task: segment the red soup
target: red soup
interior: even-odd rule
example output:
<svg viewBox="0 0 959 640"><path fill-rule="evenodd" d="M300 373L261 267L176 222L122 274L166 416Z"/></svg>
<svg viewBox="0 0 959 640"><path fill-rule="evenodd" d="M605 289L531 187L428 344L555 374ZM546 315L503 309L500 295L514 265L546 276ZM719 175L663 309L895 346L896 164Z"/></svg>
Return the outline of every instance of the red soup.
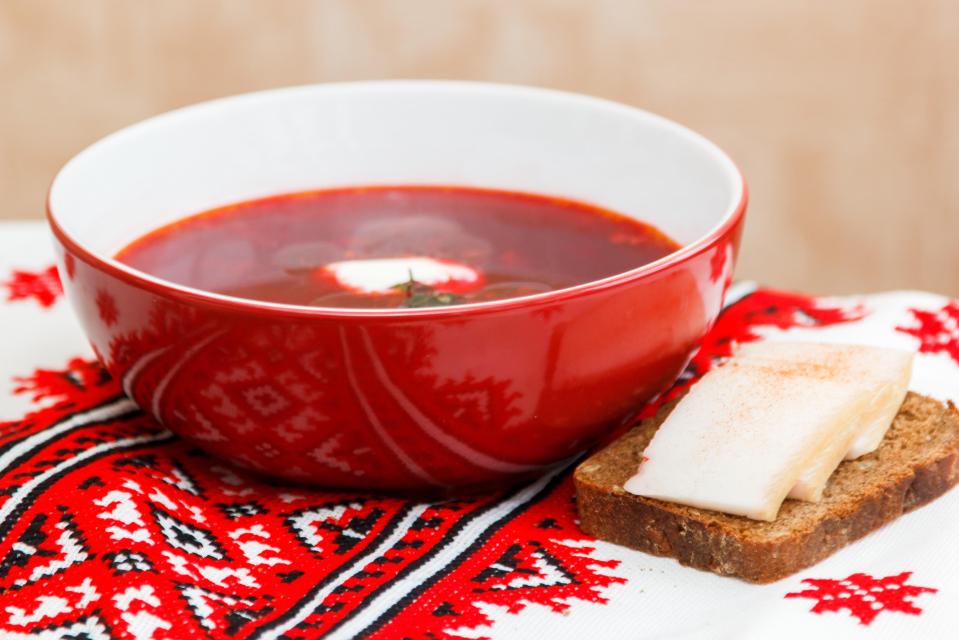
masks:
<svg viewBox="0 0 959 640"><path fill-rule="evenodd" d="M152 275L193 288L261 301L330 307L397 308L473 303L540 293L573 286L633 269L672 253L679 245L652 226L604 209L564 199L476 188L403 186L341 189L289 194L237 204L198 214L157 230L133 242L118 254L118 260Z"/></svg>

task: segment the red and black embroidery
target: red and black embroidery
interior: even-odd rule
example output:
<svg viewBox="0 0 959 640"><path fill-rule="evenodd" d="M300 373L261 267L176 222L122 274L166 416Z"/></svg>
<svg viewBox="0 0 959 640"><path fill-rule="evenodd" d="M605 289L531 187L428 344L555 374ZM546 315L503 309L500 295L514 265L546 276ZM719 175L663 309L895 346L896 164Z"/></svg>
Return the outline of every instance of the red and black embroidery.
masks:
<svg viewBox="0 0 959 640"><path fill-rule="evenodd" d="M50 637L131 638L172 635L210 638L443 637L455 629L477 628L490 623L479 603L518 612L531 602L562 612L581 600L602 604L607 586L624 582L616 561L595 558L594 543L577 528L570 475L562 469L508 493L426 503L358 493L330 492L268 482L213 458L178 439L141 413L97 364L73 359L62 371L42 370L19 381L19 392L36 397L43 407L17 421L0 425L0 599L0 633L47 633ZM761 327L825 326L857 320L865 311L828 305L807 296L759 290L726 309L668 399L730 354L732 344L760 338ZM908 574L875 579L857 573L843 581L806 581L809 587L786 597L816 599L816 613L848 608L865 625L883 611L918 614L915 598L935 590L907 584ZM250 393L251 410L273 410L283 420L282 401L265 387ZM176 331L176 317L158 312L153 328ZM484 398L473 398L464 405L478 416L492 412ZM123 358L124 344L116 343L110 358ZM155 362L161 370L167 354L157 354ZM110 317L110 304L105 300L101 311ZM350 446L345 439L329 446Z"/></svg>
<svg viewBox="0 0 959 640"><path fill-rule="evenodd" d="M424 504L368 495L349 495L269 484L211 458L170 434L137 410L98 366L76 359L64 371L40 371L21 382L21 392L34 394L49 406L5 427L0 474L0 594L12 615L0 618L0 629L24 633L45 630L60 636L84 633L93 638L132 638L144 628L186 630L207 637L311 637L337 629L388 638L486 622L473 602L510 599L509 592L549 606L574 598L602 600L595 589L621 580L605 574L579 543L586 539L574 525L569 483L554 475L509 494ZM459 616L432 615L444 603ZM417 610L423 603L432 603L424 617Z"/></svg>

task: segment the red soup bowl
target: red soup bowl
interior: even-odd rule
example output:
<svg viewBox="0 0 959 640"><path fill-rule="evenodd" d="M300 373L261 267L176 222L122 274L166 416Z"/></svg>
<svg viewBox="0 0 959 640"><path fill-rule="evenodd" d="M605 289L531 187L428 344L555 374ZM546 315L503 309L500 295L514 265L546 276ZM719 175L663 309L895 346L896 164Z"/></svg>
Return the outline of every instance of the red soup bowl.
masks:
<svg viewBox="0 0 959 640"><path fill-rule="evenodd" d="M716 146L682 126L641 110L593 98L540 89L472 83L412 81L317 85L269 91L209 102L156 117L102 139L72 159L54 179L47 203L65 289L100 360L138 405L171 430L212 453L252 469L301 482L356 489L461 491L518 480L542 472L584 450L676 378L720 311L737 252L746 203L745 183L732 162ZM676 240L682 248L662 259L598 281L526 297L449 307L387 310L306 307L241 299L183 286L131 268L113 258L119 249L150 231L193 213L264 196L330 187L403 184L475 186L547 194L595 204L650 222ZM179 255L184 269L201 268L191 255Z"/></svg>

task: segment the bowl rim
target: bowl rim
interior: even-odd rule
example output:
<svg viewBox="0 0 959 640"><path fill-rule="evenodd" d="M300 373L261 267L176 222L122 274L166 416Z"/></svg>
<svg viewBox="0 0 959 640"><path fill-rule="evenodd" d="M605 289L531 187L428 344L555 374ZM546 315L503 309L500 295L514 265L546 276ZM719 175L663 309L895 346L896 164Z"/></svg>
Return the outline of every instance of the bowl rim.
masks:
<svg viewBox="0 0 959 640"><path fill-rule="evenodd" d="M376 80L370 81L322 83L301 85L244 93L202 102L159 114L122 128L97 140L72 157L57 171L47 191L45 206L47 222L55 238L75 257L102 271L129 284L163 297L230 311L300 318L338 318L353 317L397 319L462 316L563 302L583 295L600 292L657 274L708 250L739 225L744 217L749 197L745 178L735 162L713 142L678 122L630 105L579 93L515 84L466 81L431 80ZM738 181L739 195L715 226L701 237L654 261L607 277L552 291L497 300L436 307L386 309L321 307L271 302L230 296L175 283L128 266L110 257L105 258L86 248L61 227L51 206L51 197L60 176L71 164L112 139L169 119L184 117L194 111L216 108L234 101L268 98L272 95L302 91L355 89L382 90L391 87L430 89L452 89L500 92L522 95L556 98L592 107L638 115L666 126L673 132L693 140L728 166ZM372 185L356 184L355 189ZM416 184L411 186L441 186Z"/></svg>

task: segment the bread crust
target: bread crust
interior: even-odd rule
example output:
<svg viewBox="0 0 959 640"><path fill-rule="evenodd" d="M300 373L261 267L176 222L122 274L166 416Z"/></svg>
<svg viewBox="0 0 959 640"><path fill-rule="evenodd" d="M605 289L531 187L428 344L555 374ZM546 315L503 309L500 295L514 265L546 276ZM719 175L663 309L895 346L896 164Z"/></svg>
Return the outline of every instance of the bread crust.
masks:
<svg viewBox="0 0 959 640"><path fill-rule="evenodd" d="M636 472L642 451L673 406L665 406L655 418L643 422L617 441L580 464L574 473L581 529L594 537L656 555L676 558L681 564L757 583L773 582L814 564L896 518L937 498L959 482L959 415L952 403L946 404L910 392L879 450L856 460L843 462L831 478L822 503L808 503L786 500L775 523L765 523L625 493L623 483Z"/></svg>

